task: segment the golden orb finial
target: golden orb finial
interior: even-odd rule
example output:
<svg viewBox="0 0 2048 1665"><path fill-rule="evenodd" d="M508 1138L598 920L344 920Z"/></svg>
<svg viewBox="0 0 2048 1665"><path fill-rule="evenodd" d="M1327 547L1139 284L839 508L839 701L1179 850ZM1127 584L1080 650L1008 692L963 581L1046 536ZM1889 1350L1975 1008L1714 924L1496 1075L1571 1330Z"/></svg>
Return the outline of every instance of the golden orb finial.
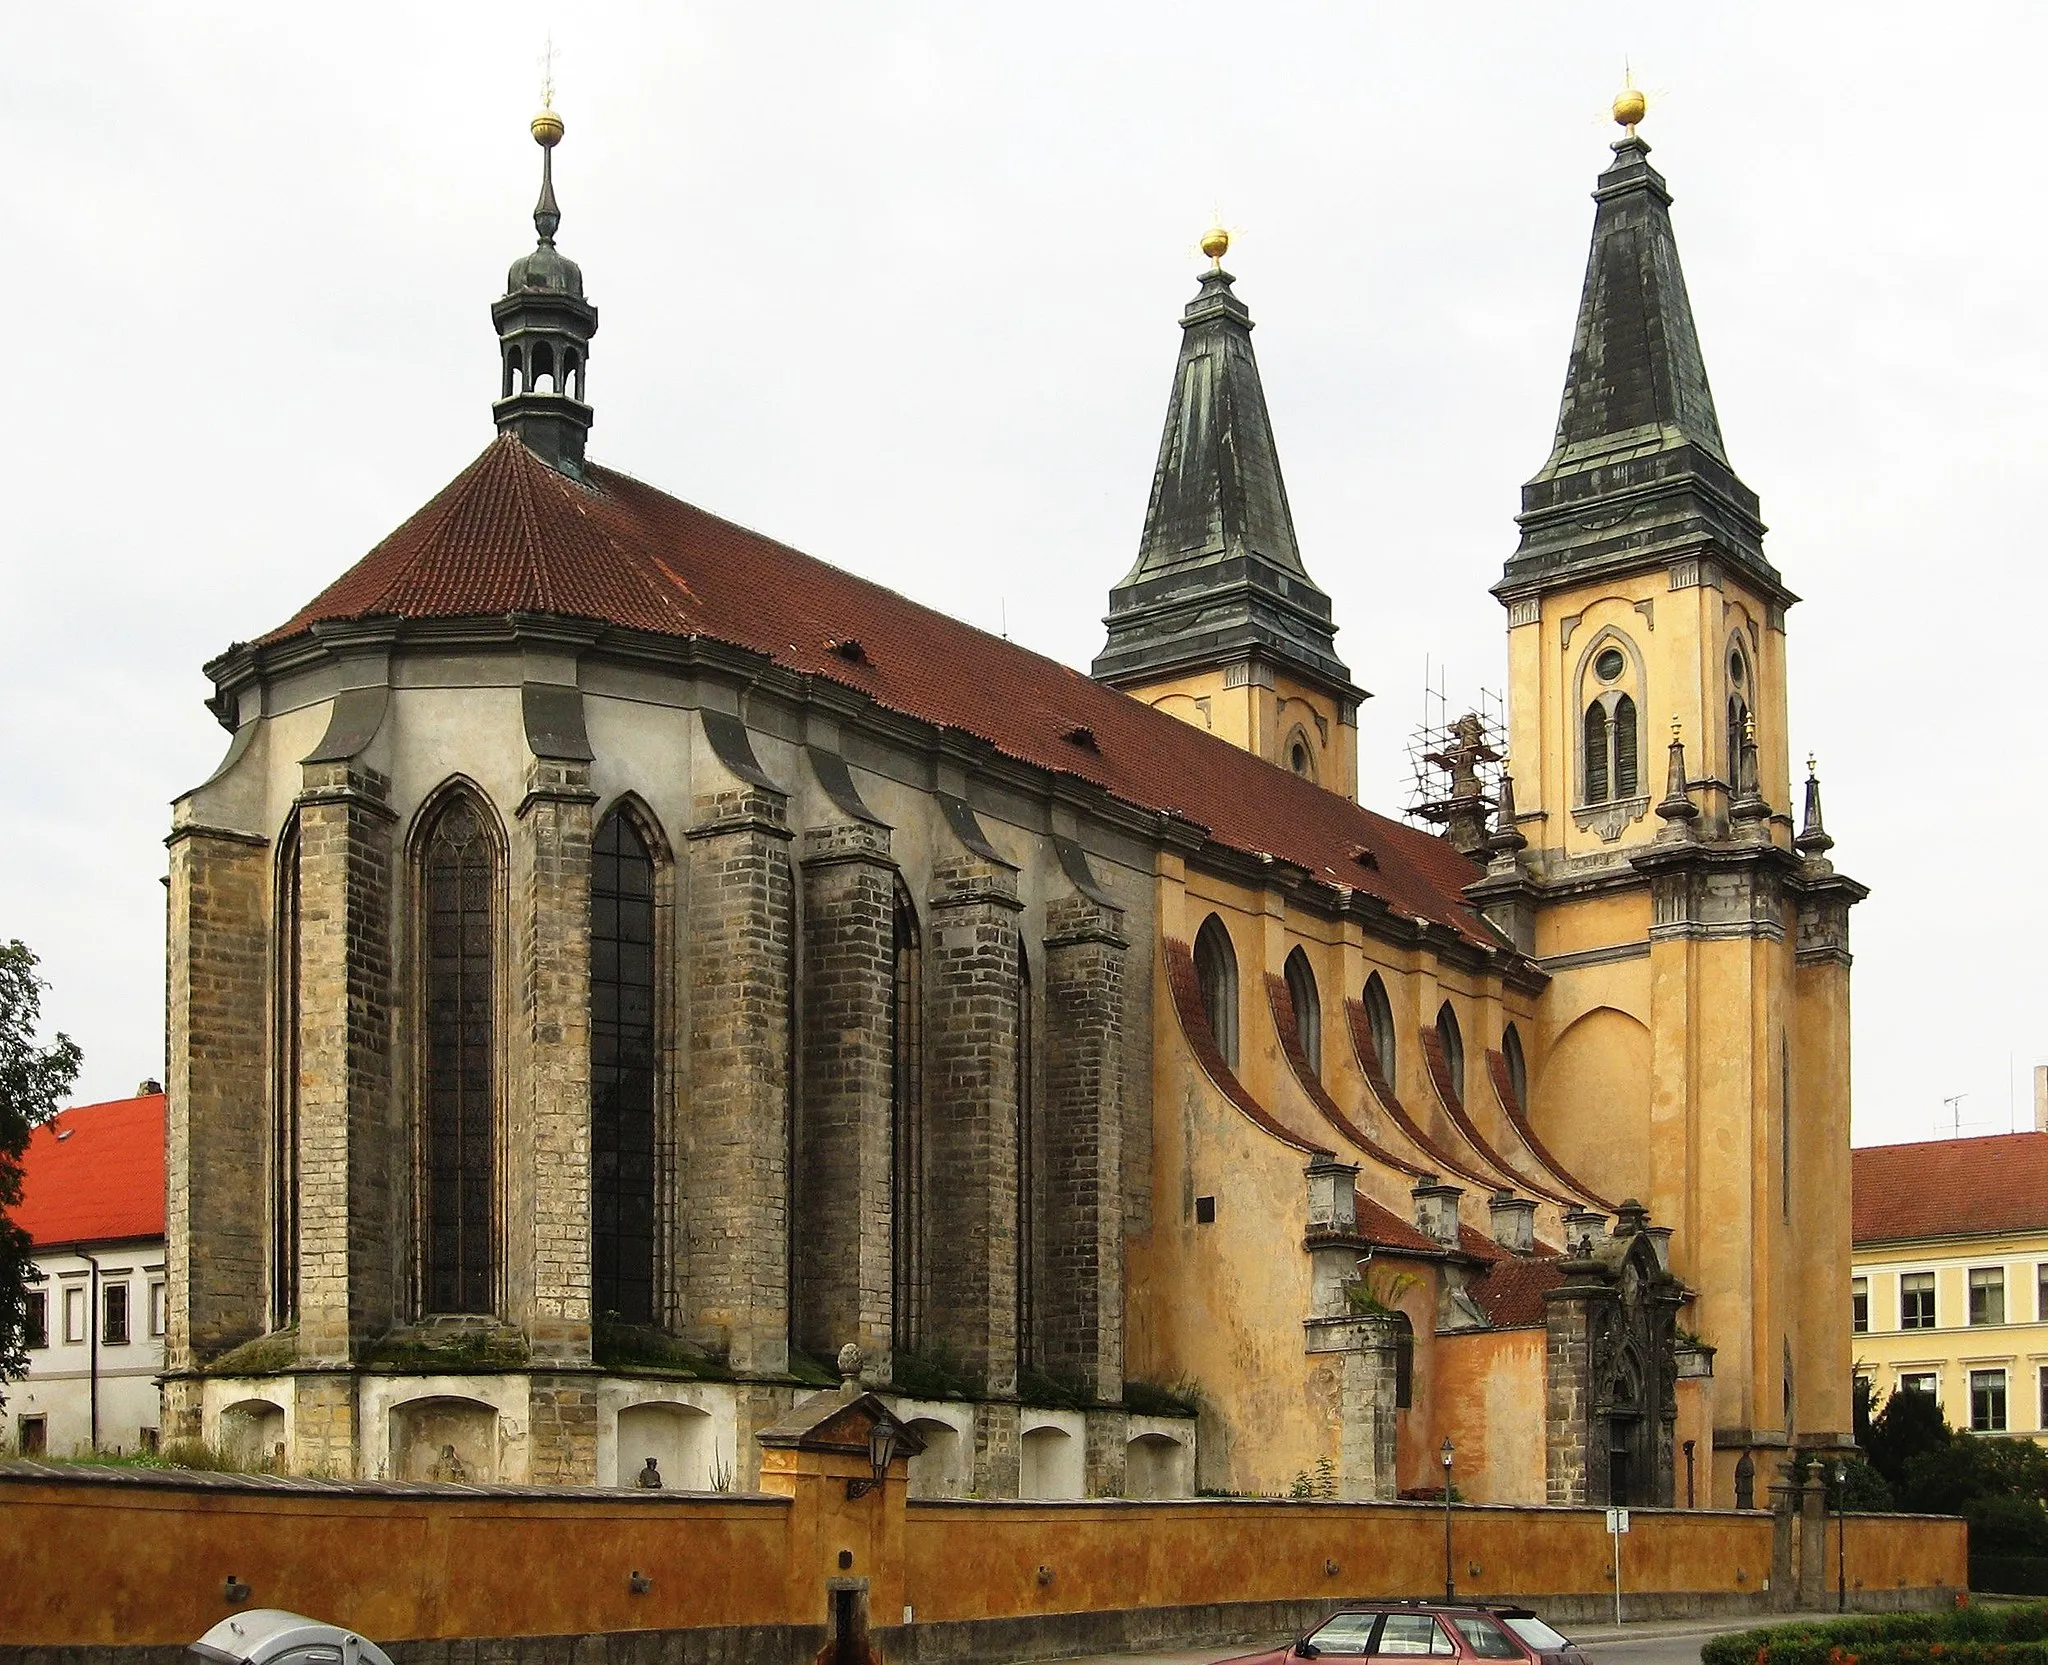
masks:
<svg viewBox="0 0 2048 1665"><path fill-rule="evenodd" d="M1220 267L1223 256L1228 251L1231 239L1228 230L1219 224L1211 226L1201 237L1199 246L1202 253Z"/></svg>
<svg viewBox="0 0 2048 1665"><path fill-rule="evenodd" d="M1642 91L1629 84L1613 99L1612 114L1615 122L1631 132L1644 118L1647 108L1646 97Z"/></svg>
<svg viewBox="0 0 2048 1665"><path fill-rule="evenodd" d="M535 142L546 149L551 149L559 143L564 135L565 125L560 115L551 107L544 107L531 119L530 130Z"/></svg>

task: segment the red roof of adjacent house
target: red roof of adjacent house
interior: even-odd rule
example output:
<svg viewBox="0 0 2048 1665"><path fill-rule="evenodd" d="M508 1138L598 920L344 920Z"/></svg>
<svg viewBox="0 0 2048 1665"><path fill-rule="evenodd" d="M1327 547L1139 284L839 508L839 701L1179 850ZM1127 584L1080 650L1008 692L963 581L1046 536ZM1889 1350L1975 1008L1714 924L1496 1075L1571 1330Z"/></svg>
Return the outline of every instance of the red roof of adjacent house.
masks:
<svg viewBox="0 0 2048 1665"><path fill-rule="evenodd" d="M1564 1282L1564 1274L1556 1257L1531 1259L1509 1258L1496 1261L1466 1285L1469 1292L1496 1328L1539 1326L1546 1322L1545 1292Z"/></svg>
<svg viewBox="0 0 2048 1665"><path fill-rule="evenodd" d="M155 1094L67 1109L33 1131L25 1154L23 1200L10 1216L38 1246L162 1238L165 1232L165 1097Z"/></svg>
<svg viewBox="0 0 2048 1665"><path fill-rule="evenodd" d="M2048 1132L2019 1133L1862 1148L1852 1150L1852 1234L1856 1244L2048 1229Z"/></svg>
<svg viewBox="0 0 2048 1665"><path fill-rule="evenodd" d="M542 462L514 437L501 436L439 495L265 641L278 642L323 621L385 617L420 619L552 612L672 637L702 636L757 652L785 667L863 691L883 707L976 736L1016 759L1092 782L1125 801L1199 822L1219 844L1292 862L1323 880L1379 897L1400 913L1447 927L1478 943L1501 946L1460 894L1480 871L1438 837L1377 815L1071 669L680 501L627 476L593 465L580 485Z"/></svg>

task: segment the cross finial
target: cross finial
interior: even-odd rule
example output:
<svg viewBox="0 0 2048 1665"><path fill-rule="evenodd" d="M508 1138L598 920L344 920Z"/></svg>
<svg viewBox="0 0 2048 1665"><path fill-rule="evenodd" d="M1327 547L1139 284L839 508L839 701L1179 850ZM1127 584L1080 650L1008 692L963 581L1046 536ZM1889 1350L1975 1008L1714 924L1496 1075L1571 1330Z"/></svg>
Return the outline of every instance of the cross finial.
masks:
<svg viewBox="0 0 2048 1665"><path fill-rule="evenodd" d="M1815 754L1810 751L1806 760L1807 766L1810 778L1817 773L1817 760Z"/></svg>
<svg viewBox="0 0 2048 1665"><path fill-rule="evenodd" d="M551 109L554 87L553 68L555 57L551 31L546 39L543 55L540 60L542 75L541 102L544 109Z"/></svg>

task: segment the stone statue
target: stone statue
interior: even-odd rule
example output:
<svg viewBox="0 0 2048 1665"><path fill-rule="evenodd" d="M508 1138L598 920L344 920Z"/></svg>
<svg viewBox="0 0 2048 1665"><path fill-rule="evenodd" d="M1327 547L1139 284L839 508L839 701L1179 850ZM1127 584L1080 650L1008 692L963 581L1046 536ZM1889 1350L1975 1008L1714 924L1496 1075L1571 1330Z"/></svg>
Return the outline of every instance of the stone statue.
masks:
<svg viewBox="0 0 2048 1665"><path fill-rule="evenodd" d="M642 1489L662 1489L665 1483L658 1467L656 1458L651 1455L646 1457L644 1467L636 1477L635 1484Z"/></svg>

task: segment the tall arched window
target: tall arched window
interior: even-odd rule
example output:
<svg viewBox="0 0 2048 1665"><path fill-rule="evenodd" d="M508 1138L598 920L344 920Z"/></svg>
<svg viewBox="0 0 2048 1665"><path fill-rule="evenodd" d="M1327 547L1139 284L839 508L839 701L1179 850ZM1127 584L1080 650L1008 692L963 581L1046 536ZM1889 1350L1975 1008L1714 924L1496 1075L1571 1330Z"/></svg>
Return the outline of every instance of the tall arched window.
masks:
<svg viewBox="0 0 2048 1665"><path fill-rule="evenodd" d="M1632 647L1618 633L1609 631L1594 643L1582 665L1581 802L1589 806L1637 798L1641 790L1639 716L1635 693L1641 693L1639 665Z"/></svg>
<svg viewBox="0 0 2048 1665"><path fill-rule="evenodd" d="M590 973L591 1065L591 1214L593 1303L595 1311L635 1325L655 1323L655 872L653 856L627 812L616 808L602 821L592 845Z"/></svg>
<svg viewBox="0 0 2048 1665"><path fill-rule="evenodd" d="M1238 989L1235 956L1227 930L1217 916L1212 914L1200 928L1194 948L1194 962L1202 1003L1215 1044L1225 1063L1235 1070L1238 1060Z"/></svg>
<svg viewBox="0 0 2048 1665"><path fill-rule="evenodd" d="M1609 750L1610 731L1607 714L1603 703L1595 702L1586 709L1584 720L1584 772L1586 803L1600 803L1608 801L1610 793Z"/></svg>
<svg viewBox="0 0 2048 1665"><path fill-rule="evenodd" d="M894 1346L907 1351L916 1350L922 1333L924 1283L923 1196L923 1035L921 935L912 897L900 878L896 881L893 912L892 1081L892 1156L891 1167Z"/></svg>
<svg viewBox="0 0 2048 1665"><path fill-rule="evenodd" d="M1638 749L1639 743L1636 707L1630 695L1622 694L1615 699L1611 724L1613 755L1613 791L1617 800L1636 797L1639 789Z"/></svg>
<svg viewBox="0 0 2048 1665"><path fill-rule="evenodd" d="M1414 1333L1412 1321L1406 1313L1396 1312L1394 1316L1395 1344L1395 1408L1400 1409L1412 1408L1413 1400Z"/></svg>
<svg viewBox="0 0 2048 1665"><path fill-rule="evenodd" d="M1746 657L1738 641L1730 645L1727 667L1728 686L1726 748L1727 781L1731 790L1741 791L1741 757L1750 715L1750 676Z"/></svg>
<svg viewBox="0 0 2048 1665"><path fill-rule="evenodd" d="M1322 1058L1319 996L1313 971L1303 948L1297 947L1290 954L1285 964L1285 980L1300 1046L1312 1072L1320 1077L1322 1070Z"/></svg>
<svg viewBox="0 0 2048 1665"><path fill-rule="evenodd" d="M1514 1108L1526 1113L1528 1106L1527 1071L1524 1051L1515 1026L1511 1022L1503 1033L1502 1051L1511 1090L1515 1101Z"/></svg>
<svg viewBox="0 0 2048 1665"><path fill-rule="evenodd" d="M1371 1042L1376 1055L1375 1059L1383 1079L1390 1084L1396 1079L1397 1054L1396 1049L1397 1034L1386 989L1380 974L1376 971L1369 976L1364 992L1363 1000Z"/></svg>
<svg viewBox="0 0 2048 1665"><path fill-rule="evenodd" d="M297 1257L298 1139L300 1113L301 957L300 931L301 900L299 823L295 814L280 837L276 875L276 1037L269 1184L271 1329L285 1329L297 1319Z"/></svg>
<svg viewBox="0 0 2048 1665"><path fill-rule="evenodd" d="M1465 1061L1460 1026L1448 999L1440 1006L1435 1025L1443 1053L1448 1079L1454 1091L1462 1098L1464 1093L1465 1073Z"/></svg>
<svg viewBox="0 0 2048 1665"><path fill-rule="evenodd" d="M496 1305L496 1107L495 1006L496 846L480 805L465 792L452 797L438 813L425 843L422 868L424 1034L421 1301L426 1314L491 1313Z"/></svg>

